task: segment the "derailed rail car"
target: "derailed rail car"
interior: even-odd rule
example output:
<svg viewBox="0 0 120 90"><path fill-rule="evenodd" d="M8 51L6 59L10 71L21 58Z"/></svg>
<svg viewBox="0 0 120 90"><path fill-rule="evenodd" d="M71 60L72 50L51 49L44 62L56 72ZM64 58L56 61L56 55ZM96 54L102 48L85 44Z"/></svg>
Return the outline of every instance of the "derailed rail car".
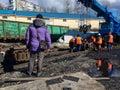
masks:
<svg viewBox="0 0 120 90"><path fill-rule="evenodd" d="M17 40L21 40L25 39L25 35L27 28L28 27L30 23L17 22L13 21L7 21L3 20L5 21L1 20L0 23L0 39L7 40L13 40L11 39Z"/></svg>
<svg viewBox="0 0 120 90"><path fill-rule="evenodd" d="M17 41L21 40L25 40L25 36L26 32L27 29L30 24L30 23L21 22L11 21L0 20L0 39L5 40L19 40ZM69 29L69 27L68 26L64 26L52 25L47 25L48 28L50 32L52 41L54 42L55 41L62 35L66 33Z"/></svg>
<svg viewBox="0 0 120 90"><path fill-rule="evenodd" d="M69 29L69 27L67 26L63 26L51 25L47 25L48 29L50 30L51 38L52 41L55 42L59 39L59 37L65 34Z"/></svg>

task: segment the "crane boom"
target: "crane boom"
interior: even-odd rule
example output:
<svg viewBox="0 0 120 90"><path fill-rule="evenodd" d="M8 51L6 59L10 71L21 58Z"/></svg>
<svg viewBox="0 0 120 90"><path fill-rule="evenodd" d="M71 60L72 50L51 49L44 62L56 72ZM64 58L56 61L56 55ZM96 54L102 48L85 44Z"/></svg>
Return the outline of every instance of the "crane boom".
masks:
<svg viewBox="0 0 120 90"><path fill-rule="evenodd" d="M115 17L114 17L112 13L107 10L108 9L104 7L95 0L78 0L78 2L80 2L86 7L88 7L92 9L97 12L97 17L102 17L106 20L104 21L106 22L100 23L100 27L99 32L102 34L108 34L106 33L111 32L115 34L120 35L120 21Z"/></svg>

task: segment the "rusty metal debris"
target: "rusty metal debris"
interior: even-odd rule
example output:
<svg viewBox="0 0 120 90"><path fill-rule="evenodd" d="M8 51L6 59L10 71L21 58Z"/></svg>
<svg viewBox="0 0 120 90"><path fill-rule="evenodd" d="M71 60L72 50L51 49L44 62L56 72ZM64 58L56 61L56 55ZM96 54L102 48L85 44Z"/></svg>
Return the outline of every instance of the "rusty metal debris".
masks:
<svg viewBox="0 0 120 90"><path fill-rule="evenodd" d="M73 90L71 88L67 87L63 87L63 89L61 90Z"/></svg>
<svg viewBox="0 0 120 90"><path fill-rule="evenodd" d="M57 79L46 80L47 87L49 85L60 83L62 83L64 80L61 78L55 78Z"/></svg>
<svg viewBox="0 0 120 90"><path fill-rule="evenodd" d="M79 81L79 78L72 76L63 76L63 80L64 79L77 82Z"/></svg>
<svg viewBox="0 0 120 90"><path fill-rule="evenodd" d="M28 61L29 59L29 53L27 49L24 49L20 50L16 50L15 49L14 54L16 61L20 62L18 61Z"/></svg>

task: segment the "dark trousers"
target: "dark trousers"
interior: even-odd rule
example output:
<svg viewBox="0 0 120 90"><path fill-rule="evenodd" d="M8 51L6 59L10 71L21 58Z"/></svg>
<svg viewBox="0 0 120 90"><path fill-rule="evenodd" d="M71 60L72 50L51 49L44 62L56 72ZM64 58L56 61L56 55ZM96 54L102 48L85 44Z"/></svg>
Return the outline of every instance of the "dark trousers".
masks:
<svg viewBox="0 0 120 90"><path fill-rule="evenodd" d="M81 47L82 45L81 44L77 44L77 48L76 46L77 50L77 52L80 52L81 51Z"/></svg>
<svg viewBox="0 0 120 90"><path fill-rule="evenodd" d="M29 74L32 74L35 60L37 59L38 60L37 63L37 73L39 73L41 71L42 67L43 60L44 56L44 52L30 52L30 59L28 65L28 70Z"/></svg>
<svg viewBox="0 0 120 90"><path fill-rule="evenodd" d="M97 47L98 51L101 51L101 44L97 44Z"/></svg>
<svg viewBox="0 0 120 90"><path fill-rule="evenodd" d="M109 51L112 49L112 43L107 43L107 47Z"/></svg>
<svg viewBox="0 0 120 90"><path fill-rule="evenodd" d="M70 49L71 54L72 53L74 48L74 43L70 43L69 45Z"/></svg>

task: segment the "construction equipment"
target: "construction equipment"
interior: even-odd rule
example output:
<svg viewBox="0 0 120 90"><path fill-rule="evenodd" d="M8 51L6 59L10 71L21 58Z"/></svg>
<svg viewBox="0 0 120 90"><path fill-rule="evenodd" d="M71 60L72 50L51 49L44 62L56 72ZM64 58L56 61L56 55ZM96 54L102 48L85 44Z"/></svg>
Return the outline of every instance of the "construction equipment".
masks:
<svg viewBox="0 0 120 90"><path fill-rule="evenodd" d="M85 7L90 8L97 12L97 17L103 17L105 20L105 22L100 23L100 27L99 32L100 33L103 35L108 34L108 32L111 32L116 35L120 36L120 21L112 15L112 13L107 10L108 9L104 7L95 0L78 0L76 1L80 3L81 2Z"/></svg>

